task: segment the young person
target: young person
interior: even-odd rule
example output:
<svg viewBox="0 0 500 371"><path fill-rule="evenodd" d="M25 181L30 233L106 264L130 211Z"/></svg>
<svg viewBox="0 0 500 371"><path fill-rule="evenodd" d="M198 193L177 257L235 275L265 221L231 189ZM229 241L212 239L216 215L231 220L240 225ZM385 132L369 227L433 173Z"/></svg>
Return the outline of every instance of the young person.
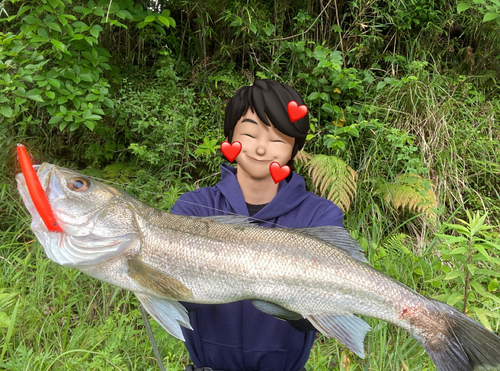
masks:
<svg viewBox="0 0 500 371"><path fill-rule="evenodd" d="M294 89L272 80L256 80L253 85L240 88L227 104L225 114L224 133L230 143L241 142L242 148L236 159L237 168L226 164L221 165L221 181L214 186L202 188L182 195L170 211L175 214L201 217L228 214L236 214L253 217L261 226L297 228L324 226L342 226L343 213L334 203L306 191L304 178L292 171L286 179L276 184L271 177L269 166L275 161L282 165L288 164L293 171L293 158L303 146L309 129L308 115L292 123L286 108L292 99L300 105L304 104L301 96ZM254 307L250 300L220 305L202 305L185 303L194 332L183 328L187 349L194 364L185 370L203 368L226 371L294 371L302 370L307 361L316 333L306 320L287 322L263 313Z"/></svg>

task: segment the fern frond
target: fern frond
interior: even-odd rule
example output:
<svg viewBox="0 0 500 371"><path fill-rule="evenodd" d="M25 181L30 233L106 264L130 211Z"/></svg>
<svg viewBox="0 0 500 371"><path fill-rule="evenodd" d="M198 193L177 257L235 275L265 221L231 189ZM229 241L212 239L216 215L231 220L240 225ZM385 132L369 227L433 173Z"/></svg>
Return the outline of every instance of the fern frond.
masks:
<svg viewBox="0 0 500 371"><path fill-rule="evenodd" d="M377 187L377 191L387 203L392 204L395 209L406 209L412 212L425 214L432 219L436 219L437 201L437 197L433 190L433 186L430 180L426 179L414 174L404 174L398 176L394 183L389 183L381 184Z"/></svg>
<svg viewBox="0 0 500 371"><path fill-rule="evenodd" d="M299 151L294 159L296 161L300 163L304 166L307 166L308 162L312 159L312 156L308 153L304 151Z"/></svg>
<svg viewBox="0 0 500 371"><path fill-rule="evenodd" d="M318 155L313 157L302 151L300 153L301 157L300 161L302 161L308 170L308 174L312 181L315 188L316 193L330 200L340 207L346 213L349 209L352 201L356 195L357 189L358 174L342 160L334 156Z"/></svg>
<svg viewBox="0 0 500 371"><path fill-rule="evenodd" d="M402 233L390 235L383 240L382 245L385 249L396 251L402 251L406 254L410 254L414 250L413 241L409 235ZM409 244L411 247L411 251L408 247Z"/></svg>

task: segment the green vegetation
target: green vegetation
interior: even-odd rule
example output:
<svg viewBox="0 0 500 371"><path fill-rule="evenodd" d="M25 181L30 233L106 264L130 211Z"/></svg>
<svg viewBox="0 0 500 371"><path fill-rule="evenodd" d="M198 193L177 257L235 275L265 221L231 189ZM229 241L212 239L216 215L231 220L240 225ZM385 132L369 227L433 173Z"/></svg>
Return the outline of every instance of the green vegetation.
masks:
<svg viewBox="0 0 500 371"><path fill-rule="evenodd" d="M166 210L186 191L216 183L222 158L218 146L223 140L224 104L239 86L250 84L254 78L272 78L291 85L303 94L312 117L311 132L297 169L316 193L335 199L346 211L346 226L365 249L371 264L421 293L449 303L498 333L500 329L500 88L500 4L497 0L376 2L358 0L318 2L298 0L286 1L112 1L43 0L39 1L5 1L0 4L0 370L155 370L157 365L134 296L48 261L29 228L29 219L15 188L15 145L21 141L37 161L56 163L116 183L145 202ZM365 341L367 358L363 361L333 340L317 339L307 370L436 370L418 343L405 332L388 324L369 319L372 329ZM168 370L182 370L189 358L181 343L150 321Z"/></svg>

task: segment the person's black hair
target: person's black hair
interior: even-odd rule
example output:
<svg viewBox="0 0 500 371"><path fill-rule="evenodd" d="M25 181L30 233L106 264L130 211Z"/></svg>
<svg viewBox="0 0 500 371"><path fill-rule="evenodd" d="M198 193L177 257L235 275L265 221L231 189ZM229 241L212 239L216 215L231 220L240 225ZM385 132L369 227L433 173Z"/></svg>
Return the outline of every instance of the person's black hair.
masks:
<svg viewBox="0 0 500 371"><path fill-rule="evenodd" d="M307 114L302 118L292 123L287 110L287 106L290 101L296 101L299 106L305 104L300 94L292 88L284 84L271 80L262 80L256 80L251 86L245 86L237 90L235 94L226 105L224 125L224 134L232 144L232 138L235 126L239 119L246 113L249 108L259 117L262 122L269 126L271 122L277 130L287 135L295 138L295 143L293 147L290 161L287 164L293 172L294 168L293 159L299 150L303 148L309 129L309 118Z"/></svg>

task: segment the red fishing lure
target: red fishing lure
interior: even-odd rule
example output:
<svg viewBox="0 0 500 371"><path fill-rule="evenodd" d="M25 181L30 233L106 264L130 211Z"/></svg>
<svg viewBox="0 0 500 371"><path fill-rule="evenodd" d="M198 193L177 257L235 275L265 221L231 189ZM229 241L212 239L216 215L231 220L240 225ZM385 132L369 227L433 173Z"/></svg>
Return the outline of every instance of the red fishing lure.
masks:
<svg viewBox="0 0 500 371"><path fill-rule="evenodd" d="M52 211L52 209L45 193L34 168L33 167L26 150L22 144L18 144L17 149L19 160L29 193L37 211L49 231L62 232L62 229L59 225Z"/></svg>

